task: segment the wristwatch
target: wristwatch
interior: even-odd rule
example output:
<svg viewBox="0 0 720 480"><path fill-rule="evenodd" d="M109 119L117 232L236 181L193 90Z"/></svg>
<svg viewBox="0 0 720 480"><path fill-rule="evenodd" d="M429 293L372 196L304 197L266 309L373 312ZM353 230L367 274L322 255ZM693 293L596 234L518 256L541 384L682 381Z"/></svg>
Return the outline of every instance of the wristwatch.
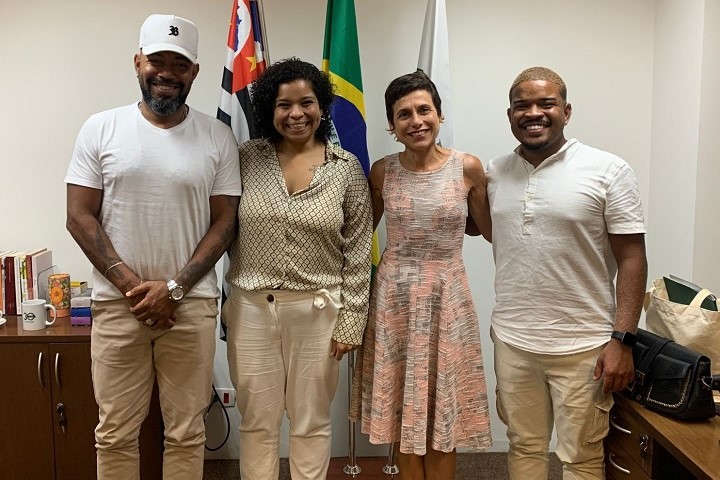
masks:
<svg viewBox="0 0 720 480"><path fill-rule="evenodd" d="M634 347L637 341L636 335L629 332L617 331L612 331L611 338L617 339L623 343L623 344L632 348Z"/></svg>
<svg viewBox="0 0 720 480"><path fill-rule="evenodd" d="M183 287L178 284L175 280L171 279L167 281L167 287L169 291L169 298L174 301L177 302L181 301L184 297L184 292Z"/></svg>

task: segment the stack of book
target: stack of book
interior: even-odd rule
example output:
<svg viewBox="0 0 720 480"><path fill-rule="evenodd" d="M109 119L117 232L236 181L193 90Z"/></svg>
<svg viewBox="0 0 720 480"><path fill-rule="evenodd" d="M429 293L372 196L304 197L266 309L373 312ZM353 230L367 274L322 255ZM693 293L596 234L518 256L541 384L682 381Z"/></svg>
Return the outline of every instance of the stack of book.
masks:
<svg viewBox="0 0 720 480"><path fill-rule="evenodd" d="M70 302L71 308L71 325L91 325L92 321L91 308L91 299L92 289L85 288L80 294L71 294L71 298Z"/></svg>
<svg viewBox="0 0 720 480"><path fill-rule="evenodd" d="M30 251L0 250L0 309L9 315L20 315L22 311L22 302L26 300L39 299L47 299L47 277L54 272L54 266L52 258L52 251L46 248L42 248Z"/></svg>

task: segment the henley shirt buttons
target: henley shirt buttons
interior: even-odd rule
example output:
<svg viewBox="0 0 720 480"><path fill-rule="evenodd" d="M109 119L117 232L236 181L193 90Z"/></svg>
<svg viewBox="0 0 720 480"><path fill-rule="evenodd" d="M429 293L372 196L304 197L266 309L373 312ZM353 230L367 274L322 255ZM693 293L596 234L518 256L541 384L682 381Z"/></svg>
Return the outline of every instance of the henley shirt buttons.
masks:
<svg viewBox="0 0 720 480"><path fill-rule="evenodd" d="M271 303L274 301L274 296L272 294L268 294L267 297L266 296L268 302Z"/></svg>

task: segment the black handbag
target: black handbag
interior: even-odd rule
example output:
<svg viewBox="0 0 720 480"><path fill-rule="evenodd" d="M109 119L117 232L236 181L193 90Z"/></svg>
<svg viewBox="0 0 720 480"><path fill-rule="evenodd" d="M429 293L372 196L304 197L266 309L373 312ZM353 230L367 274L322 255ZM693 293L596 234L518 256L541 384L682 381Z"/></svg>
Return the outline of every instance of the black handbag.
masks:
<svg viewBox="0 0 720 480"><path fill-rule="evenodd" d="M633 348L633 357L635 368L635 380L626 390L627 395L648 408L680 420L699 420L713 417L716 413L712 390L720 390L720 376L716 377L711 376L710 362L709 358L686 347L642 329L638 329L637 342Z"/></svg>

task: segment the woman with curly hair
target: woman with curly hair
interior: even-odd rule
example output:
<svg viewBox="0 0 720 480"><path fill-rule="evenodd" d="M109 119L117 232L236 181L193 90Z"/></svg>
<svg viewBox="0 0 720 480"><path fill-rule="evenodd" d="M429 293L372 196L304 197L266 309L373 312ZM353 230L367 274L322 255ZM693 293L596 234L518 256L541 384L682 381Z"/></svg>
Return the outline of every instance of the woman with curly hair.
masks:
<svg viewBox="0 0 720 480"><path fill-rule="evenodd" d="M239 232L231 250L231 265L226 278L232 290L222 312L228 328L228 355L230 375L237 392L237 405L242 417L240 428L240 471L243 480L265 480L278 477L279 465L278 454L281 419L286 411L290 422L289 454L292 479L326 479L331 447L330 406L337 386L339 362L344 354L360 346L367 317L371 266L372 211L366 178L357 158L327 140L331 127L328 115L334 92L328 76L311 64L292 57L271 65L253 84L252 110L262 138L243 143L239 148L243 190L238 211Z"/></svg>

